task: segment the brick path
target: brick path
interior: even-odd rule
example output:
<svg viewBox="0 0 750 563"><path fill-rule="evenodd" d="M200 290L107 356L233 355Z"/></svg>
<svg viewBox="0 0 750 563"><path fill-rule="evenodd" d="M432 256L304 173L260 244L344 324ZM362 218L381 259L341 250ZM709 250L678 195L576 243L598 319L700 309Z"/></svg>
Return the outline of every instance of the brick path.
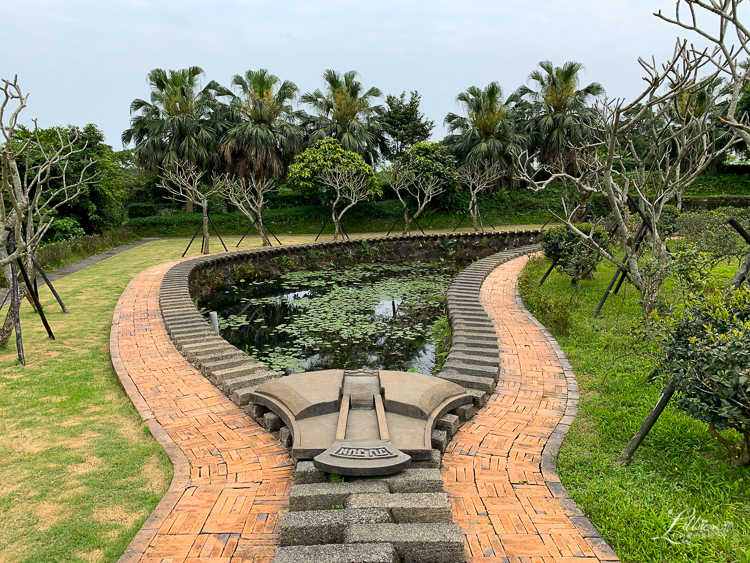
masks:
<svg viewBox="0 0 750 563"><path fill-rule="evenodd" d="M499 341L501 373L497 388L486 405L455 436L444 455L442 474L453 508L453 517L464 535L469 562L542 563L595 563L601 561L617 561L615 554L568 497L555 472L552 458L574 415L577 391L573 374L559 347L538 322L522 308L516 294L516 279L528 258L522 257L501 265L491 273L482 286L480 300L495 324Z"/></svg>
<svg viewBox="0 0 750 563"><path fill-rule="evenodd" d="M174 465L174 478L168 492L120 559L121 563L270 563L277 545L281 514L286 508L293 475L293 462L274 437L263 430L184 359L173 345L164 327L159 310L159 286L165 273L175 261L148 269L133 280L120 298L114 314L111 342L112 363L126 391L156 439L164 446Z"/></svg>

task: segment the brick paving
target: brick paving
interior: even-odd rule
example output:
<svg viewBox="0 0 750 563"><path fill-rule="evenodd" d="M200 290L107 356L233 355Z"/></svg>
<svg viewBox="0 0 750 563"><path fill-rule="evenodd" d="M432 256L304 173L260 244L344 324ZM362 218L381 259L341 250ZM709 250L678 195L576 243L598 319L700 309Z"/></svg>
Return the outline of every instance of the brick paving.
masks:
<svg viewBox="0 0 750 563"><path fill-rule="evenodd" d="M176 261L149 268L133 280L122 295L115 311L111 336L112 363L123 386L154 436L165 448L174 465L174 477L169 490L121 558L119 563L271 563L277 544L282 514L286 509L293 479L293 462L275 438L260 427L184 359L172 343L163 324L159 308L159 287L164 274Z"/></svg>
<svg viewBox="0 0 750 563"><path fill-rule="evenodd" d="M617 557L568 496L554 470L554 455L573 418L578 396L573 373L557 343L522 306L516 292L516 279L529 257L523 256L499 266L485 280L480 293L480 301L494 323L499 340L501 373L497 388L486 405L461 428L449 445L443 458L442 474L453 509L453 519L464 535L468 563L500 562L509 563L596 563L600 561L618 561Z"/></svg>

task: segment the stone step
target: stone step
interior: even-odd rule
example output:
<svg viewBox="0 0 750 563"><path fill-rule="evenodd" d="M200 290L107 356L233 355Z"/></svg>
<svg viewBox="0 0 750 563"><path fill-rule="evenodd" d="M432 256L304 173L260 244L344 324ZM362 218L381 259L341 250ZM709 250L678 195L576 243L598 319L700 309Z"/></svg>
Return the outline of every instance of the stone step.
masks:
<svg viewBox="0 0 750 563"><path fill-rule="evenodd" d="M439 468L409 468L390 476L384 479L391 493L437 493L444 492L444 484Z"/></svg>
<svg viewBox="0 0 750 563"><path fill-rule="evenodd" d="M360 507L362 508L317 510L298 512L289 512L284 515L280 530L280 546L340 544L344 542L344 534L346 527L352 524L364 524L393 523L394 519L387 508L381 507ZM373 495L377 496L393 496L391 495Z"/></svg>
<svg viewBox="0 0 750 563"><path fill-rule="evenodd" d="M492 354L491 351L488 355L477 353L473 354L469 354L459 351L450 350L448 360L452 363L456 362L474 366L499 367L499 359L498 354Z"/></svg>
<svg viewBox="0 0 750 563"><path fill-rule="evenodd" d="M170 335L171 337L178 347L184 344L192 343L198 341L204 341L208 338L211 338L217 336L214 332L209 329L201 330L190 333L186 333L178 335Z"/></svg>
<svg viewBox="0 0 750 563"><path fill-rule="evenodd" d="M440 468L442 459L442 455L440 451L432 448L430 458L429 460L412 460L410 467L410 469L421 468Z"/></svg>
<svg viewBox="0 0 750 563"><path fill-rule="evenodd" d="M403 563L457 563L465 561L463 536L456 524L433 523L431 524L373 524L369 525L355 524L347 527L345 533L345 543L385 543L394 545L400 556Z"/></svg>
<svg viewBox="0 0 750 563"><path fill-rule="evenodd" d="M499 348L496 342L493 347L492 343L476 346L472 344L464 342L452 343L450 350L452 352L459 352L467 354L475 353L484 355L493 354L497 357L499 357Z"/></svg>
<svg viewBox="0 0 750 563"><path fill-rule="evenodd" d="M359 543L357 544L336 544L313 546L281 547L275 550L273 563L401 563L394 546L386 543Z"/></svg>
<svg viewBox="0 0 750 563"><path fill-rule="evenodd" d="M462 330L458 330L454 327L454 335L460 337L476 343L483 342L488 342L497 345L497 336L493 330L492 332L488 331Z"/></svg>
<svg viewBox="0 0 750 563"><path fill-rule="evenodd" d="M233 347L229 348L218 347L214 350L208 350L196 353L184 352L183 355L192 363L198 365L205 365L212 362L235 360L239 362L239 366L247 360L247 356L242 352Z"/></svg>
<svg viewBox="0 0 750 563"><path fill-rule="evenodd" d="M185 358L192 362L199 362L204 363L234 357L239 357L246 358L247 356L232 345L227 344L223 345L219 344L213 346L203 347L198 350L192 350L181 347L180 351Z"/></svg>
<svg viewBox="0 0 750 563"><path fill-rule="evenodd" d="M492 378L479 377L461 374L454 370L443 369L436 377L438 377L465 387L467 389L477 389L486 393L491 394L494 390L496 383Z"/></svg>
<svg viewBox="0 0 750 563"><path fill-rule="evenodd" d="M498 362L491 366L482 365L481 363L472 361L462 361L454 358L449 354L448 358L443 367L443 370L455 370L463 375L467 375L477 377L489 378L496 382L499 377L499 367Z"/></svg>
<svg viewBox="0 0 750 563"><path fill-rule="evenodd" d="M442 453L444 453L446 449L449 438L447 432L443 430L434 429L431 434L431 447L438 450Z"/></svg>
<svg viewBox="0 0 750 563"><path fill-rule="evenodd" d="M295 484L302 484L325 483L330 481L327 474L315 468L312 461L298 461L295 471Z"/></svg>
<svg viewBox="0 0 750 563"><path fill-rule="evenodd" d="M199 323L191 323L190 325L180 326L167 326L167 329L170 335L175 336L199 332L203 332L215 336L217 336L208 323L201 324Z"/></svg>
<svg viewBox="0 0 750 563"><path fill-rule="evenodd" d="M215 359L197 362L197 365L202 374L207 375L214 371L227 369L241 366L247 362L248 362L248 357L243 354L221 359Z"/></svg>
<svg viewBox="0 0 750 563"><path fill-rule="evenodd" d="M442 416L437 422L435 429L447 432L449 439L455 435L459 428L460 421L458 416L449 413Z"/></svg>
<svg viewBox="0 0 750 563"><path fill-rule="evenodd" d="M451 411L454 414L459 417L460 422L463 423L471 419L474 415L476 411L474 404L469 405L462 405ZM474 390L470 389L466 391L470 393Z"/></svg>
<svg viewBox="0 0 750 563"><path fill-rule="evenodd" d="M349 497L346 503L347 510L354 509L387 509L392 515L395 523L452 523L452 509L446 493L399 493L389 495L363 494L356 494Z"/></svg>
<svg viewBox="0 0 750 563"><path fill-rule="evenodd" d="M276 373L265 369L263 372L258 372L248 375L223 380L219 386L219 387L225 394L230 395L235 391L244 388L257 386L276 377Z"/></svg>
<svg viewBox="0 0 750 563"><path fill-rule="evenodd" d="M213 371L213 379L215 379L215 383L219 383L245 376L249 376L259 374L263 374L264 372L275 373L270 371L266 366L258 362L253 362L249 357L246 362L239 366L230 368Z"/></svg>
<svg viewBox="0 0 750 563"><path fill-rule="evenodd" d="M481 348L498 350L498 342L497 337L492 338L486 337L481 340L474 339L459 333L454 333L452 337L452 346L470 346L474 348Z"/></svg>
<svg viewBox="0 0 750 563"><path fill-rule="evenodd" d="M467 389L467 392L472 395L473 399L473 405L476 411L483 407L489 400L489 394L484 391L476 389Z"/></svg>
<svg viewBox="0 0 750 563"><path fill-rule="evenodd" d="M382 480L375 480L371 479L337 483L320 483L296 485L292 487L289 498L289 511L328 510L333 506L344 505L351 494L371 493L376 494L388 494L390 490L388 484Z"/></svg>

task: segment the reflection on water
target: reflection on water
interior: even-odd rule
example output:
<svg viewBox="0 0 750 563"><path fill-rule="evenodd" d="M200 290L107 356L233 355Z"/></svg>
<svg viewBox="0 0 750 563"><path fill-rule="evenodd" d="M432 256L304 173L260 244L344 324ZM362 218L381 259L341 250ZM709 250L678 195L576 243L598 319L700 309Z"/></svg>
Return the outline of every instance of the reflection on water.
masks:
<svg viewBox="0 0 750 563"><path fill-rule="evenodd" d="M207 316L212 309L218 312L222 337L274 369L288 373L329 369L389 369L405 371L413 367L421 373L431 374L434 367L434 350L430 328L442 311L444 294L453 278L461 270L453 262L381 264L363 264L343 269L330 268L311 272L292 272L273 279L242 283L232 291L216 292L199 305Z"/></svg>

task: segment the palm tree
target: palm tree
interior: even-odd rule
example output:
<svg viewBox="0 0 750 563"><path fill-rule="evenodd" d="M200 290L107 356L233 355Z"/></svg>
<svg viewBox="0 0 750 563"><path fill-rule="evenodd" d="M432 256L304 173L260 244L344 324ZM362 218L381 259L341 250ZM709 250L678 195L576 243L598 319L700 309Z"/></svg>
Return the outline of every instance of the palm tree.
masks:
<svg viewBox="0 0 750 563"><path fill-rule="evenodd" d="M575 151L571 151L570 146L578 144L585 138L588 128L593 121L593 112L587 104L591 99L604 94L604 89L599 83L594 82L579 90L579 73L583 68L583 64L572 61L567 62L561 67L556 67L549 61L539 62L540 69L533 71L527 79L533 84L533 89L522 85L511 97L511 101L520 101L525 98L533 106L533 117L526 123L530 139L530 153L538 151L541 162L548 164L562 157L566 167L574 164Z"/></svg>
<svg viewBox="0 0 750 563"><path fill-rule="evenodd" d="M512 169L513 153L520 150L524 142L524 137L516 131L513 116L513 109L505 103L501 86L496 82L492 82L483 90L473 85L455 98L464 107L467 117L449 113L443 122L448 126L449 134L445 140L446 145L457 157L460 162L474 165L484 163L486 167L495 164L502 170Z"/></svg>
<svg viewBox="0 0 750 563"><path fill-rule="evenodd" d="M377 87L372 87L365 92L356 71L349 71L343 74L329 69L324 72L323 77L325 84L324 91L319 90L301 95L301 101L310 105L316 114L309 119L308 125L312 130L310 136L311 143L329 137L337 139L345 150L357 153L370 165L377 161L377 148L381 132L378 120L383 111L382 105L372 105L372 99L382 97L382 92Z"/></svg>
<svg viewBox="0 0 750 563"><path fill-rule="evenodd" d="M239 175L245 179L252 175L260 181L272 176L278 177L283 175L294 157L302 149L302 133L298 122L302 117L300 112L294 112L290 103L296 99L298 88L292 81L285 81L281 83L280 79L264 68L257 71L248 70L244 75L235 75L231 82L240 95L232 94L230 106L236 123L228 128L223 144L224 154L230 166L237 164Z"/></svg>
<svg viewBox="0 0 750 563"><path fill-rule="evenodd" d="M147 75L151 90L150 102L140 99L134 100L131 105L131 127L122 133L122 143L127 146L132 141L135 145L134 153L141 166L154 173L161 167L170 166L177 162L189 162L206 171L218 162L218 140L221 133L221 124L217 122L216 115L217 106L216 95L225 95L226 91L213 80L204 88L200 90L199 79L204 73L200 67L193 66L186 69L166 71L162 69L154 69Z"/></svg>

